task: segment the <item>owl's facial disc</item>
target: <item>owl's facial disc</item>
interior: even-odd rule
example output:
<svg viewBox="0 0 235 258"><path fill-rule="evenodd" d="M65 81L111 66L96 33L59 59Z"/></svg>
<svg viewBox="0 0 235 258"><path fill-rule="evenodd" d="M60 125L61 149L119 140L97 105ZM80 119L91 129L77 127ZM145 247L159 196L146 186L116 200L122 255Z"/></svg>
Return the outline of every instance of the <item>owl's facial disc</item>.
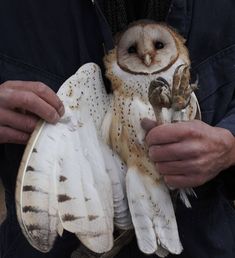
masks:
<svg viewBox="0 0 235 258"><path fill-rule="evenodd" d="M117 54L118 64L122 69L132 73L139 74L148 74L157 73L167 68L175 62L178 56L178 51L176 42L174 38L170 32L166 27L156 24L152 24L144 25L139 24L129 28L122 36L118 44L117 49Z"/></svg>

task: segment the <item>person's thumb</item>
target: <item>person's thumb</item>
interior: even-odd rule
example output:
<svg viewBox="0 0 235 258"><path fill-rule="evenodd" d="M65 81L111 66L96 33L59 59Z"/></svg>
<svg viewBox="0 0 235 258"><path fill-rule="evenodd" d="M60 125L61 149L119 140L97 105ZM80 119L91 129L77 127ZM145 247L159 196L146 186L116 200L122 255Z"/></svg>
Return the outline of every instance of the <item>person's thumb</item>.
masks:
<svg viewBox="0 0 235 258"><path fill-rule="evenodd" d="M142 128L147 132L148 132L152 129L157 126L157 122L149 119L148 118L144 118L143 120L142 118L141 124Z"/></svg>

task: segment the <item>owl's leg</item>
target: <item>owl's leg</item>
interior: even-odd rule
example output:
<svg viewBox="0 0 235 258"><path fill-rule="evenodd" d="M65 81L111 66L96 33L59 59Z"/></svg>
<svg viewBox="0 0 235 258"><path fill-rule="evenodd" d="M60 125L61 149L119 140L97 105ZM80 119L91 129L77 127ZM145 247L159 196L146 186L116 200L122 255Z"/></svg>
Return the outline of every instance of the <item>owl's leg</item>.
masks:
<svg viewBox="0 0 235 258"><path fill-rule="evenodd" d="M173 111L172 116L172 122L175 122L186 121L190 119L190 114L192 114L193 107L192 106L193 99L191 99L192 92L197 88L197 82L194 84L190 84L189 79L190 81L190 75L189 66L187 65L181 65L176 68L173 78L172 93L172 107ZM182 200L186 207L191 207L190 200L189 202L188 196L190 195L197 196L192 188L187 188L185 189L180 189L176 190L176 194L179 194L181 200ZM173 197L174 195L174 191L172 195Z"/></svg>
<svg viewBox="0 0 235 258"><path fill-rule="evenodd" d="M150 102L153 107L158 125L164 123L164 119L162 111L162 108L170 108L172 103L171 98L171 93L170 86L166 80L161 77L160 77L151 82L149 87L148 96Z"/></svg>
<svg viewBox="0 0 235 258"><path fill-rule="evenodd" d="M190 102L191 94L195 88L195 86L189 82L190 76L189 66L185 65L181 65L176 68L176 69L173 76L172 95L172 106L173 110L178 111L180 111L186 108Z"/></svg>

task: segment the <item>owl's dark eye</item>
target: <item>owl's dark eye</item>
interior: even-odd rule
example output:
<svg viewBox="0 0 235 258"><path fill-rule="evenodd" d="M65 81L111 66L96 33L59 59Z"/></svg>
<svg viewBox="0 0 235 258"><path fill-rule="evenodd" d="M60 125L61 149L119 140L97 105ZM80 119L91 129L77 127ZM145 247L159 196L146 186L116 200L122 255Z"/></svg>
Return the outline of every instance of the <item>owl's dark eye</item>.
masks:
<svg viewBox="0 0 235 258"><path fill-rule="evenodd" d="M162 42L158 41L155 42L155 47L156 49L160 49L164 48L164 44Z"/></svg>
<svg viewBox="0 0 235 258"><path fill-rule="evenodd" d="M137 53L137 49L136 45L133 45L128 48L128 52L129 54L136 53Z"/></svg>

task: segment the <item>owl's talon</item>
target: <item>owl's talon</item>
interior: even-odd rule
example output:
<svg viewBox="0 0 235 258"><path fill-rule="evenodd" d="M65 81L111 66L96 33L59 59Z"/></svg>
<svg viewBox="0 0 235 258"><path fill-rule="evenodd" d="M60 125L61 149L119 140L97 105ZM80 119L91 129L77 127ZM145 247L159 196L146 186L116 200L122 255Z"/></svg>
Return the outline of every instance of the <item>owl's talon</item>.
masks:
<svg viewBox="0 0 235 258"><path fill-rule="evenodd" d="M190 102L190 100L191 94L194 89L191 86L189 82L189 77L190 79L189 72L189 66L187 65L181 65L176 68L173 78L172 95L172 108L177 111L181 110L187 107L187 106Z"/></svg>
<svg viewBox="0 0 235 258"><path fill-rule="evenodd" d="M160 77L155 80L153 80L150 84L148 94L149 100L152 106L161 108L164 107L169 108L171 105L171 95L170 86L168 82L166 80L161 77Z"/></svg>

